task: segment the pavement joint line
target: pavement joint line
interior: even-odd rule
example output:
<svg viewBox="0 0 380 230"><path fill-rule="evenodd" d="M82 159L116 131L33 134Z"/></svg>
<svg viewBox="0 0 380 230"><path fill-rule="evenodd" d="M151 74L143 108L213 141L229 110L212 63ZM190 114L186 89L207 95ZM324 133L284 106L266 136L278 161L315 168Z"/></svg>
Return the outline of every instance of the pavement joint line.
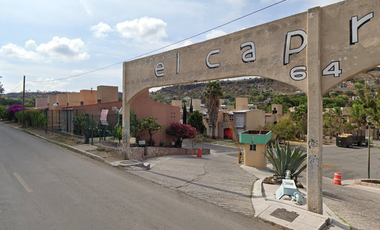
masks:
<svg viewBox="0 0 380 230"><path fill-rule="evenodd" d="M13 173L16 178L21 184L28 193L34 192L33 191L27 184L23 179L17 172L13 172Z"/></svg>

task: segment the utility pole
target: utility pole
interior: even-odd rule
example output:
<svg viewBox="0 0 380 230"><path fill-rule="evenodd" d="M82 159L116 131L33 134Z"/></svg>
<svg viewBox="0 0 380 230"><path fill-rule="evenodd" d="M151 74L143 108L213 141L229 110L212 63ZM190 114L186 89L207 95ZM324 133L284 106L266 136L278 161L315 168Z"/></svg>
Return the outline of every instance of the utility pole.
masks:
<svg viewBox="0 0 380 230"><path fill-rule="evenodd" d="M371 121L372 116L371 118L371 116L367 116L366 119L368 127L368 139L367 143L368 149L367 159L368 167L368 179L370 179L370 125L372 124Z"/></svg>
<svg viewBox="0 0 380 230"><path fill-rule="evenodd" d="M24 116L25 104L25 74L23 77L23 94L22 109L22 128L25 128Z"/></svg>

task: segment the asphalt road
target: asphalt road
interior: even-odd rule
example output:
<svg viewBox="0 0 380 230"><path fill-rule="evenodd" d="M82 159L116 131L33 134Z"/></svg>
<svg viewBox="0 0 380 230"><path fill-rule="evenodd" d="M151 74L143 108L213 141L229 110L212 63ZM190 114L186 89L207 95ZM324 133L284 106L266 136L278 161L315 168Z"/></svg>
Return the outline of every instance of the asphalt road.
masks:
<svg viewBox="0 0 380 230"><path fill-rule="evenodd" d="M323 147L323 160L324 168L322 173L324 177L323 180L323 195L325 204L355 229L359 229L376 230L380 229L380 217L378 214L380 211L380 188L372 188L365 186L349 185L351 184L344 181L368 178L368 147L341 148L334 145L329 145ZM371 156L370 173L371 178L376 179L380 179L380 152L377 148L372 146L370 149ZM343 186L333 184L334 172L339 172L342 174Z"/></svg>
<svg viewBox="0 0 380 230"><path fill-rule="evenodd" d="M354 185L344 184L343 186L333 185L334 172L342 172L342 180L350 180L367 178L367 161L368 147L341 148L331 144L323 147L323 183L322 187L323 193L323 201L331 210L355 229L377 230L380 229L380 217L378 214L380 211L380 189ZM371 147L371 178L380 179L380 151L375 147ZM215 145L204 143L200 143L195 147L210 148L220 154L226 154L234 156L238 159L238 156L236 148ZM301 174L300 181L306 186L306 170ZM186 147L191 147L190 143L184 142Z"/></svg>
<svg viewBox="0 0 380 230"><path fill-rule="evenodd" d="M109 230L116 229L237 229L274 229L273 227L262 222L224 209L212 204L190 197L183 193L160 186L154 183L77 154L40 139L6 126L0 123L0 230L9 230L26 229L30 230L73 229L88 230L105 229Z"/></svg>
<svg viewBox="0 0 380 230"><path fill-rule="evenodd" d="M368 177L368 149L366 146L360 147L355 146L352 148L346 148L338 147L334 145L323 146L323 154L322 159L325 166L323 170L323 176L333 179L335 172L340 172L342 175L342 180L364 179ZM370 152L370 178L380 179L380 151L375 147L371 145Z"/></svg>

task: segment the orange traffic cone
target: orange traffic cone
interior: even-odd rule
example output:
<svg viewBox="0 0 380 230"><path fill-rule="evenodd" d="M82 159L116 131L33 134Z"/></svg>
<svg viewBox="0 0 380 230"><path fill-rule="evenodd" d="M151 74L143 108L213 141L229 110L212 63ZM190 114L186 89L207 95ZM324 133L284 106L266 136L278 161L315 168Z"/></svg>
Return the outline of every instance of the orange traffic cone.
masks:
<svg viewBox="0 0 380 230"><path fill-rule="evenodd" d="M335 172L334 177L334 179L333 184L339 185L343 185L341 183L341 173L339 172Z"/></svg>

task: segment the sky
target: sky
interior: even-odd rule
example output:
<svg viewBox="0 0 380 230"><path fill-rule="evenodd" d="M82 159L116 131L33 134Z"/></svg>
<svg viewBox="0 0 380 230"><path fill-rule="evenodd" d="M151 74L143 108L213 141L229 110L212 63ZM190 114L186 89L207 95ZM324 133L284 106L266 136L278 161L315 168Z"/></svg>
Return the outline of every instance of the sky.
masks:
<svg viewBox="0 0 380 230"><path fill-rule="evenodd" d="M95 89L99 85L118 86L122 92L122 62L132 60L152 51L183 40L184 41L164 49L151 53L147 56L157 53L196 43L303 12L311 7L330 5L340 0L180 0L141 0L137 1L125 0L67 0L63 1L49 0L0 0L0 81L4 88L6 93L21 92L23 76L26 77L26 91L57 91L78 92L82 89ZM204 32L245 15L269 6L275 3L278 4L222 27L194 37L194 35Z"/></svg>

